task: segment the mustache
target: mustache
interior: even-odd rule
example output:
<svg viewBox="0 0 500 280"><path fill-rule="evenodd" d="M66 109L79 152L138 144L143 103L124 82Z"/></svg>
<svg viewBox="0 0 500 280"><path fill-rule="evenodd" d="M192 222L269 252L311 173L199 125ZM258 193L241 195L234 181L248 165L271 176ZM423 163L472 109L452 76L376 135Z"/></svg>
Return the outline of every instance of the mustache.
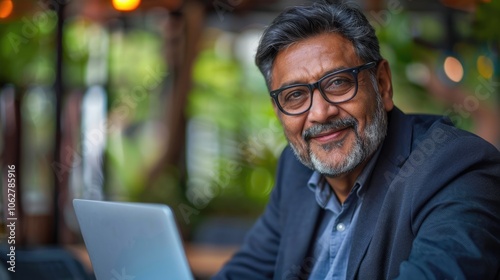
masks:
<svg viewBox="0 0 500 280"><path fill-rule="evenodd" d="M356 119L352 117L348 117L350 118L338 119L332 120L326 123L318 124L311 127L307 129L303 132L302 136L305 141L309 141L311 138L316 136L326 131L343 129L349 127L353 126L355 130L355 132L358 125L358 123Z"/></svg>

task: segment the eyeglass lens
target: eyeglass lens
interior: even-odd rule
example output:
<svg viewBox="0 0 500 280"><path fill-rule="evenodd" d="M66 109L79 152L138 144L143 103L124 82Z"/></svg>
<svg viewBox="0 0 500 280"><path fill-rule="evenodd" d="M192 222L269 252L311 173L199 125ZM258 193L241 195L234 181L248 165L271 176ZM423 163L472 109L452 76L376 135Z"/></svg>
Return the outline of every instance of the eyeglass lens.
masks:
<svg viewBox="0 0 500 280"><path fill-rule="evenodd" d="M324 98L331 103L337 103L345 101L351 98L355 94L356 88L356 78L354 72L344 72L327 76L326 76L319 81L319 88ZM312 92L317 85L316 83L314 86L300 85L285 89L278 94L277 99L284 111L291 114L297 114L308 110L312 102Z"/></svg>

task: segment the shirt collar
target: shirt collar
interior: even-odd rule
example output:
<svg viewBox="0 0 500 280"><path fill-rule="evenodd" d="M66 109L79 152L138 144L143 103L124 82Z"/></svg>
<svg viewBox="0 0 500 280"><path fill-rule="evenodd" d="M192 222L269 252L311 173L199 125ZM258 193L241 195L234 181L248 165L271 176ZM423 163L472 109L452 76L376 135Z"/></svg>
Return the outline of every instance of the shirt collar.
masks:
<svg viewBox="0 0 500 280"><path fill-rule="evenodd" d="M355 185L359 186L356 191L359 198L362 195L363 189L367 189L364 187L367 183L372 173L380 154L382 145L380 145L378 149L375 152L372 157L368 162L363 170L356 180Z"/></svg>
<svg viewBox="0 0 500 280"><path fill-rule="evenodd" d="M314 171L307 183L308 188L315 193L316 200L319 205L323 208L325 208L333 192L327 183L325 177L318 172ZM356 192L357 197L362 197L363 190L367 188L364 187L369 179L379 157L382 145L380 145L366 165L357 179L350 193Z"/></svg>
<svg viewBox="0 0 500 280"><path fill-rule="evenodd" d="M326 181L324 177L319 172L315 171L314 171L309 180L307 184L308 188L314 193L315 193L315 197L318 204L323 208L325 208L331 195L332 195L332 191L331 190L325 182Z"/></svg>

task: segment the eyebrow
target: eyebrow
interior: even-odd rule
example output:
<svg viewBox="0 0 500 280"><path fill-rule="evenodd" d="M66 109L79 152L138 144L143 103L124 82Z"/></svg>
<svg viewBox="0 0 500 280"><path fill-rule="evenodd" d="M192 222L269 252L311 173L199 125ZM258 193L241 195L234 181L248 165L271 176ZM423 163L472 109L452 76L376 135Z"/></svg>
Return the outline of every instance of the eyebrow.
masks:
<svg viewBox="0 0 500 280"><path fill-rule="evenodd" d="M295 85L305 85L310 83L305 83L297 80L293 80L282 84L275 90L271 90L274 91L287 87ZM326 76L335 72L341 71L346 69L353 68L351 67L341 66L329 70L322 74L322 76L317 80L319 80Z"/></svg>

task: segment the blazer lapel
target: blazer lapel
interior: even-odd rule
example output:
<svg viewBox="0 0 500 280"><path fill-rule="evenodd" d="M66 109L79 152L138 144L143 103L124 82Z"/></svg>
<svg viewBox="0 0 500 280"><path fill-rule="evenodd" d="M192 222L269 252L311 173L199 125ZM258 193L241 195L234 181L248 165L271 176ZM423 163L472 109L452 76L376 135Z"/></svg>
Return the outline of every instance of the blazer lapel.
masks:
<svg viewBox="0 0 500 280"><path fill-rule="evenodd" d="M314 238L314 234L320 214L320 207L316 202L312 193L305 185L303 190L310 192L300 196L296 196L297 200L295 204L296 206L293 217L290 217L290 231L288 231L285 237L285 246L291 249L285 257L285 264L296 265L302 265L306 260L309 248L312 243Z"/></svg>
<svg viewBox="0 0 500 280"><path fill-rule="evenodd" d="M316 227L320 214L320 208L315 199L314 194L307 186L307 182L312 174L312 171L308 170L304 172L297 170L301 174L297 174L296 180L291 185L287 186L294 193L292 194L286 208L287 216L285 223L286 227L282 236L282 270L284 275L293 274L297 276L309 272L306 266L308 251L313 240Z"/></svg>
<svg viewBox="0 0 500 280"><path fill-rule="evenodd" d="M389 121L388 132L383 144L381 152L368 184L360 211L358 221L354 229L352 246L349 258L347 273L348 279L354 279L371 240L375 226L378 221L378 216L389 186L392 181L407 158L411 149L412 140L412 124L404 114L399 109L395 108L389 113Z"/></svg>

